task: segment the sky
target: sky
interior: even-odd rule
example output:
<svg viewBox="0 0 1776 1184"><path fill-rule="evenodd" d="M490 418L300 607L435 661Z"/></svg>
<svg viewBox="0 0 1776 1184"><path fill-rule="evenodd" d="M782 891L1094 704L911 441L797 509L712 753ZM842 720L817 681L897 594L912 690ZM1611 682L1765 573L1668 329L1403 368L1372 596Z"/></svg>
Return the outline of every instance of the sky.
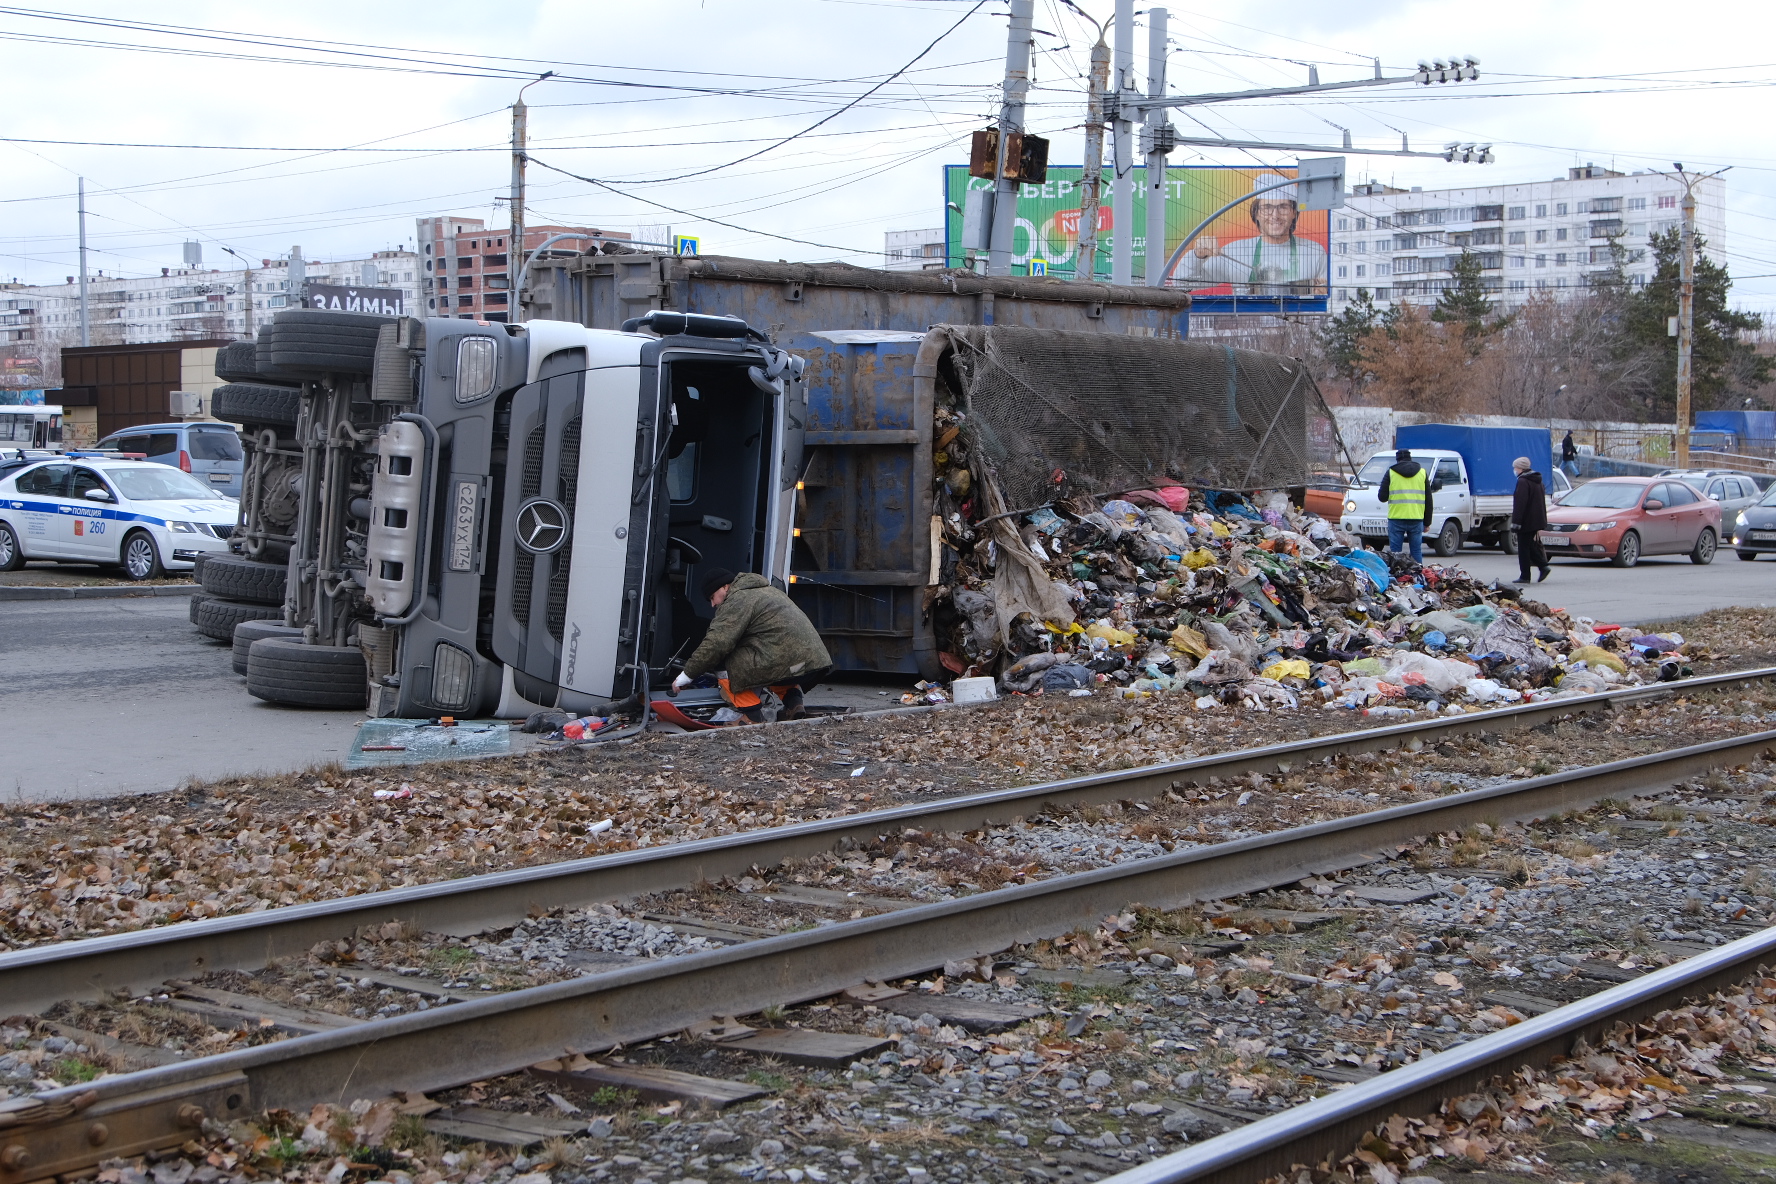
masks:
<svg viewBox="0 0 1776 1184"><path fill-rule="evenodd" d="M90 270L139 276L180 264L182 243L200 241L206 267L286 255L297 244L310 259L348 258L413 243L415 217L456 213L506 225L511 102L531 77L557 72L526 91L531 133L527 221L700 237L704 254L879 264L884 231L942 224L941 166L966 161L968 135L997 115L1007 27L1005 0L542 0L530 3L304 3L61 0L33 9L0 6L0 46L13 99L0 126L0 278L57 283L76 270L76 177L86 177ZM1776 78L1776 7L1725 0L1689 21L1668 3L1536 3L1497 14L1456 2L1309 4L1235 1L1169 7L1168 91L1187 94L1303 84L1312 65L1323 83L1410 72L1422 58L1476 56L1480 80L1428 87L1397 86L1193 107L1173 118L1182 133L1337 146L1348 128L1355 147L1437 149L1450 140L1493 144L1492 165L1351 154L1349 177L1426 188L1553 179L1573 165L1727 171L1727 257L1739 306L1776 315L1776 125L1760 122ZM1078 163L1092 24L1059 0L1038 0L1030 129L1051 136L1051 163ZM1294 153L1180 148L1173 164L1290 164ZM1108 19L1112 0L1077 0L1091 18ZM1138 0L1137 63L1145 63L1145 0Z"/></svg>

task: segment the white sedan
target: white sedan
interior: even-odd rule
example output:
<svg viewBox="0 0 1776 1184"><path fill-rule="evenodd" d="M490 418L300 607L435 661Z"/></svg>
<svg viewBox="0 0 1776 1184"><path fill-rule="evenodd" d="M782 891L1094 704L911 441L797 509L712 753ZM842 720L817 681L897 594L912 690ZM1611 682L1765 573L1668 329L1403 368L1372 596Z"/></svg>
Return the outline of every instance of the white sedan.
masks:
<svg viewBox="0 0 1776 1184"><path fill-rule="evenodd" d="M69 457L13 469L0 478L0 571L17 569L29 558L119 565L131 580L157 578L166 570L189 570L199 554L224 552L238 518L238 503L177 468L141 461Z"/></svg>

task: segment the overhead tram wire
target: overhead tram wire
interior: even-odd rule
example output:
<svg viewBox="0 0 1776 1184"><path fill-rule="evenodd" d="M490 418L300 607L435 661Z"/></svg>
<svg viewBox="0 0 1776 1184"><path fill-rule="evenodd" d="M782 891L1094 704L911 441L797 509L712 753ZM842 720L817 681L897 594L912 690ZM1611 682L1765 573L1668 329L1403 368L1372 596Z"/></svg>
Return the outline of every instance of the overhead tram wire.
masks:
<svg viewBox="0 0 1776 1184"><path fill-rule="evenodd" d="M776 240L861 255L875 255L881 253L874 250L861 250L851 247L796 238L742 226L625 192L606 182L574 173L531 156L530 163L606 191L616 196L639 202L658 209L685 217Z"/></svg>
<svg viewBox="0 0 1776 1184"><path fill-rule="evenodd" d="M690 76L721 77L822 84L870 81L874 74L842 79L823 79L789 75L770 75L684 69L520 57L391 46L273 34L258 34L89 15L51 12L13 6L0 6L0 14L175 36L246 43L286 49L367 56L357 51L376 50L377 56L395 54L428 54L443 58L468 58L478 61L509 61L523 64L523 69L514 68L514 77L530 78L536 72L529 67L540 65L650 73L670 73ZM961 64L970 65L998 59L992 58ZM953 68L945 65L929 69Z"/></svg>
<svg viewBox="0 0 1776 1184"><path fill-rule="evenodd" d="M976 14L989 0L976 0L972 7L903 66L861 95L802 130L785 137L771 145L725 163L667 177L623 180L621 184L665 184L710 175L763 156L823 126L854 108L903 75Z"/></svg>

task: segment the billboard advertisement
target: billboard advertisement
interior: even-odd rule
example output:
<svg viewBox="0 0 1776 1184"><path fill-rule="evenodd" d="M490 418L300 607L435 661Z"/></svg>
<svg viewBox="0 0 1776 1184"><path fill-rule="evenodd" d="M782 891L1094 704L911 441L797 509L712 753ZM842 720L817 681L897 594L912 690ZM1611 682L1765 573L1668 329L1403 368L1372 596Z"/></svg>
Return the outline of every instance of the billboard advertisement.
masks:
<svg viewBox="0 0 1776 1184"><path fill-rule="evenodd" d="M400 289L338 286L309 283L306 289L305 306L309 308L394 316L406 316L404 292Z"/></svg>
<svg viewBox="0 0 1776 1184"><path fill-rule="evenodd" d="M1172 274L1171 285L1191 290L1199 311L1250 310L1324 311L1330 258L1328 213L1300 210L1292 184L1250 197L1257 190L1294 178L1294 168L1183 166L1166 169L1166 243L1152 254L1161 267L1185 237L1216 211L1228 205L1199 235ZM1083 173L1081 166L1050 166L1045 183L1020 185L1013 248L1013 272L1075 278ZM945 166L947 265L961 267L962 214L970 189L991 189L993 181L969 176L966 164ZM1144 167L1134 168L1133 274L1145 275L1148 253ZM1109 281L1112 220L1109 170L1105 172L1098 221L1098 250L1093 279Z"/></svg>

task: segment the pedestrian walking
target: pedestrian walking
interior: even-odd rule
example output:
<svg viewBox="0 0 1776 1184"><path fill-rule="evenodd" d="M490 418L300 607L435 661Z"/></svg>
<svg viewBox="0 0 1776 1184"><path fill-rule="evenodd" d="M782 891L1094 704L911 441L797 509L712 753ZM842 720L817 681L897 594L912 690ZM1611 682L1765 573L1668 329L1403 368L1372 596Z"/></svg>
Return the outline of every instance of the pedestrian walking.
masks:
<svg viewBox="0 0 1776 1184"><path fill-rule="evenodd" d="M1561 467L1570 476L1577 477L1578 471L1576 461L1579 454L1570 429L1565 434L1561 444Z"/></svg>
<svg viewBox="0 0 1776 1184"><path fill-rule="evenodd" d="M1400 554L1403 543L1409 544L1412 562L1422 564L1423 535L1432 522L1432 499L1428 472L1413 459L1409 450L1403 448L1396 451L1396 462L1384 475L1378 489L1378 500L1388 505L1388 535L1390 552Z"/></svg>
<svg viewBox="0 0 1776 1184"><path fill-rule="evenodd" d="M1545 580L1551 573L1546 552L1538 535L1548 524L1543 478L1533 467L1529 457L1519 457L1512 463L1517 479L1513 497L1512 525L1517 535L1520 574L1515 583L1528 585L1532 567L1539 568L1539 580Z"/></svg>

